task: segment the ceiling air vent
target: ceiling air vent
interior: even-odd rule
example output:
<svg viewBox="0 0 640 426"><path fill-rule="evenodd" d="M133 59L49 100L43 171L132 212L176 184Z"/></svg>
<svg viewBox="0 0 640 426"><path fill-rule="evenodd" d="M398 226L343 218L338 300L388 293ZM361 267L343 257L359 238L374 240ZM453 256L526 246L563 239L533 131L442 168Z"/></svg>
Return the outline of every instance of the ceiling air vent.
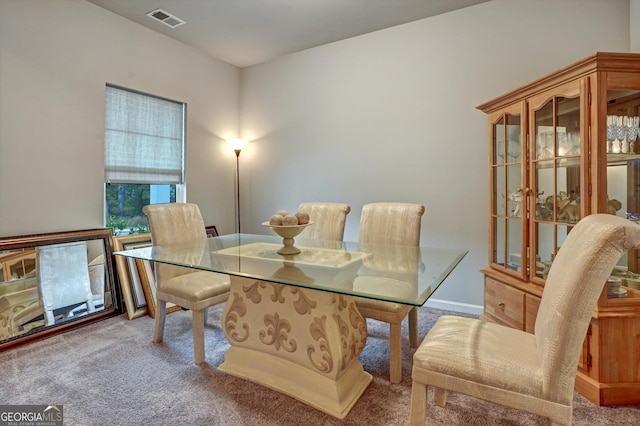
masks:
<svg viewBox="0 0 640 426"><path fill-rule="evenodd" d="M159 21L168 26L172 28L175 28L181 25L185 24L185 22L179 18L161 9L157 9L153 11L148 13L147 12L147 16Z"/></svg>

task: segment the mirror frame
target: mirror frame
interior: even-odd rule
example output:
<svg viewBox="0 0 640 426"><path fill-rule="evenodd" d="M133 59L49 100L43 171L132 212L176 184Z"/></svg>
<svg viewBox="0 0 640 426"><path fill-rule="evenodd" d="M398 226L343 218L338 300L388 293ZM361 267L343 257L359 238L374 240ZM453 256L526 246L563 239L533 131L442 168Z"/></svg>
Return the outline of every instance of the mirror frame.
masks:
<svg viewBox="0 0 640 426"><path fill-rule="evenodd" d="M139 278L139 273L134 259L126 258L122 256L115 256L115 267L122 294L123 305L129 321L148 314L148 306L145 295L142 288L142 283L139 283L140 287L139 295L137 291L136 293L134 280ZM150 232L142 234L135 234L112 237L113 251L117 252L133 248L129 246L141 247L152 245ZM144 300L144 304L140 304L136 299L140 297Z"/></svg>
<svg viewBox="0 0 640 426"><path fill-rule="evenodd" d="M108 228L95 229L37 234L0 238L0 251L12 250L64 243L98 240L102 240L104 258L105 278L105 295L111 294L111 305L107 307L106 300L104 309L68 320L60 324L35 328L24 333L0 341L0 352L15 346L38 340L111 317L122 314L122 307L120 290L116 284L113 271L112 229Z"/></svg>

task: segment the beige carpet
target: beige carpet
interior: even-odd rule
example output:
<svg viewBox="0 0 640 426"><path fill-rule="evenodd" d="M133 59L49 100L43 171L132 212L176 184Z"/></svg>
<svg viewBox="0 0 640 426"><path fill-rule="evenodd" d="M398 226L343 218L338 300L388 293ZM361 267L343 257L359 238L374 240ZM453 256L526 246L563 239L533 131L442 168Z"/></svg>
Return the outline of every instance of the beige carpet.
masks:
<svg viewBox="0 0 640 426"><path fill-rule="evenodd" d="M409 349L406 331L403 352L403 381L394 386L388 382L388 355L387 326L373 321L368 322L370 336L361 358L364 368L374 376L374 380L346 418L341 421L277 392L218 371L228 345L219 326L209 325L206 329L207 364L200 368L192 363L191 312L181 311L168 315L164 345L151 344L153 320L147 316L129 322L123 317L114 318L0 354L0 404L63 404L65 425L395 425L408 425L411 385L410 372L413 350ZM545 419L456 394L450 394L446 408L433 407L429 413L428 425L546 425ZM576 393L574 400L574 425L640 425L640 406L612 407L597 407ZM421 338L436 318L444 312L422 307L419 312ZM210 324L218 324L222 308L217 306L209 311Z"/></svg>

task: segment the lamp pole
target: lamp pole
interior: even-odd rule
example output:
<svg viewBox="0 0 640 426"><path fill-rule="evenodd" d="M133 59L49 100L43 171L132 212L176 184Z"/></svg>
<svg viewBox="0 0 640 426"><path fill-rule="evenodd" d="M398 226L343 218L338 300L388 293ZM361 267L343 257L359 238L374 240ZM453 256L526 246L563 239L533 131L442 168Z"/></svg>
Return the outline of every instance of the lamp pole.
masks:
<svg viewBox="0 0 640 426"><path fill-rule="evenodd" d="M237 206L237 230L238 234L241 233L240 214L240 194L239 171L239 156L242 149L234 149L236 156L236 192L237 200L236 198Z"/></svg>
<svg viewBox="0 0 640 426"><path fill-rule="evenodd" d="M228 140L228 142L234 151L236 155L236 193L237 223L237 233L240 234L241 232L241 224L240 201L240 194L239 171L239 158L241 151L246 145L248 141L238 138L234 139Z"/></svg>

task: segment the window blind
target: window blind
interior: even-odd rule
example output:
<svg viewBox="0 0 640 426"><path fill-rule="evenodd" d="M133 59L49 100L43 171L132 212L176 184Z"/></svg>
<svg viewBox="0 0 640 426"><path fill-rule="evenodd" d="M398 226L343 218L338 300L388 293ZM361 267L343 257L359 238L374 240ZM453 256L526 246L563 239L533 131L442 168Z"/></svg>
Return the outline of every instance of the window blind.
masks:
<svg viewBox="0 0 640 426"><path fill-rule="evenodd" d="M122 183L166 184L184 184L184 130L185 104L112 86L106 85L105 136L105 182Z"/></svg>

